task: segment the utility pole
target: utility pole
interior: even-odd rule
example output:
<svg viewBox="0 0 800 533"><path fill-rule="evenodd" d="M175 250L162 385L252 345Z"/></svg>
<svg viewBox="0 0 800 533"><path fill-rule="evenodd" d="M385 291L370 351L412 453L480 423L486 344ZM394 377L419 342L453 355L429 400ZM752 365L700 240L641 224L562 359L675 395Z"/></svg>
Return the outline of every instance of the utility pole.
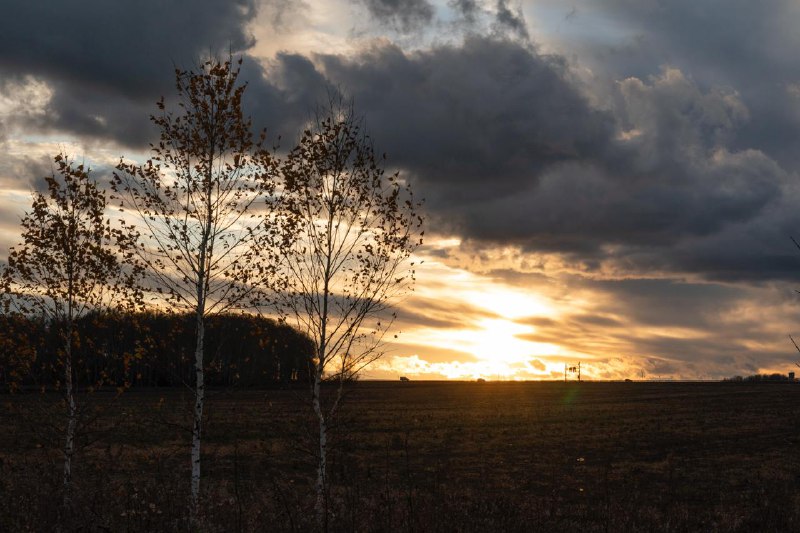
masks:
<svg viewBox="0 0 800 533"><path fill-rule="evenodd" d="M564 378L565 384L568 380L568 374L570 373L577 374L577 379L579 383L581 380L581 364L580 362L575 366L569 366L565 363Z"/></svg>

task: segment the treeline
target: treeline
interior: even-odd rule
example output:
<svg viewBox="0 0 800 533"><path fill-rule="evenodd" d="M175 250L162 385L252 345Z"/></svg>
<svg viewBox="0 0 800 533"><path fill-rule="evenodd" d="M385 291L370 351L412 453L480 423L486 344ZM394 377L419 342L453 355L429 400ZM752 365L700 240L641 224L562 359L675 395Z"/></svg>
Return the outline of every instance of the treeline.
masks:
<svg viewBox="0 0 800 533"><path fill-rule="evenodd" d="M792 379L788 375L777 373L772 374L757 374L746 376L739 375L723 379L726 382L744 382L749 383L772 382L792 382L796 380Z"/></svg>
<svg viewBox="0 0 800 533"><path fill-rule="evenodd" d="M91 314L76 320L72 337L74 375L79 387L124 386L167 387L192 384L194 377L195 314L134 313ZM308 380L310 356L315 352L312 341L291 327L267 318L248 315L228 314L206 318L204 352L207 384L211 386L270 386L280 383ZM55 321L9 314L0 314L0 384L5 388L59 388L63 379L63 358L59 354L64 345L65 325Z"/></svg>

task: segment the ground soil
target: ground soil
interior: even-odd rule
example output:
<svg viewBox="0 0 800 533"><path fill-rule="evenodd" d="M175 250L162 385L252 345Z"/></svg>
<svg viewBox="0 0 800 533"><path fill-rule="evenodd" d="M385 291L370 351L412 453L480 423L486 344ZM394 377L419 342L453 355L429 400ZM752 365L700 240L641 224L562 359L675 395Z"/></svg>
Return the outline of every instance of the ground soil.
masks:
<svg viewBox="0 0 800 533"><path fill-rule="evenodd" d="M351 388L335 425L330 461L330 529L338 531L800 531L800 385L788 383L577 383L359 382ZM75 530L171 531L184 529L189 477L190 392L173 389L131 390L119 396L111 391L84 395L87 413L95 413L82 432L74 468L75 486L72 508L61 510L60 437L63 418L57 396L31 393L0 396L4 406L0 446L0 530L48 530L62 523ZM314 424L303 387L292 390L219 390L209 393L203 455L204 522L209 531L303 531L313 529Z"/></svg>

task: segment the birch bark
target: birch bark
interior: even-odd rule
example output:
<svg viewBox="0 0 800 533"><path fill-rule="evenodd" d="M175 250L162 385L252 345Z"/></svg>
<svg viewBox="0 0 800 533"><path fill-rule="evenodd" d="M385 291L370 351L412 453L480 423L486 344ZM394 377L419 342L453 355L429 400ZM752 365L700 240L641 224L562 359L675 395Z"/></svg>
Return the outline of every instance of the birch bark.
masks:
<svg viewBox="0 0 800 533"><path fill-rule="evenodd" d="M65 349L65 359L64 363L65 381L65 390L67 405L67 423L65 435L63 479L63 504L66 509L71 504L72 492L72 460L74 453L74 445L77 422L77 407L75 397L73 378L72 355L72 327L70 323L67 329L67 339Z"/></svg>

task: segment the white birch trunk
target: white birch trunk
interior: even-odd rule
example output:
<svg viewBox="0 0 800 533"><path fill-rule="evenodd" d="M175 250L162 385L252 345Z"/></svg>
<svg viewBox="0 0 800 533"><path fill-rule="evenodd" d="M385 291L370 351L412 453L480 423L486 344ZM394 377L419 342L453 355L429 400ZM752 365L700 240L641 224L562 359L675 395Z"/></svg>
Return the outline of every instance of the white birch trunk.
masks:
<svg viewBox="0 0 800 533"><path fill-rule="evenodd" d="M316 370L314 379L313 402L313 408L318 418L319 426L319 448L318 471L316 486L316 504L315 509L318 527L320 531L327 531L327 481L326 477L327 463L327 427L325 415L322 409L320 393L321 370Z"/></svg>
<svg viewBox="0 0 800 533"><path fill-rule="evenodd" d="M319 446L318 471L316 487L317 497L315 509L317 517L317 523L319 531L328 532L327 485L327 431L326 418L321 399L321 382L327 360L327 349L328 341L327 332L328 310L331 275L331 258L333 227L333 218L329 217L327 224L327 244L324 249L327 252L323 279L323 288L322 307L320 315L320 331L318 353L318 360L315 370L312 400L314 410L317 416L319 424Z"/></svg>
<svg viewBox="0 0 800 533"><path fill-rule="evenodd" d="M314 382L312 398L313 407L319 423L319 446L318 469L316 488L317 496L315 509L317 517L318 530L327 532L328 528L327 495L327 480L326 476L327 464L327 431L326 418L321 399L321 383L327 359L327 331L328 303L330 272L330 253L326 263L324 282L323 303L322 307L320 340L318 356L318 362L315 368ZM328 235L331 236L331 227L329 222ZM330 250L330 236L328 246Z"/></svg>
<svg viewBox="0 0 800 533"><path fill-rule="evenodd" d="M200 527L198 516L198 510L200 491L202 422L205 389L204 380L204 325L208 278L207 263L210 259L211 253L209 246L214 211L212 204L213 177L209 169L209 173L205 178L206 213L205 224L201 241L199 245L199 253L196 286L196 334L195 367L196 378L195 383L195 400L193 418L191 455L191 487L189 515L190 527L192 531L198 531ZM215 141L211 139L209 149L209 161L213 161L215 150Z"/></svg>
<svg viewBox="0 0 800 533"><path fill-rule="evenodd" d="M63 490L64 490L63 503L64 507L68 507L71 503L72 479L72 458L74 454L74 446L75 434L77 423L77 408L75 400L74 387L72 373L72 353L71 346L72 328L68 327L68 338L65 349L65 387L67 406L67 420L66 435L64 451Z"/></svg>
<svg viewBox="0 0 800 533"><path fill-rule="evenodd" d="M204 402L204 369L203 364L204 322L202 310L198 309L197 313L196 336L195 365L196 376L195 399L193 418L191 456L191 490L189 516L191 530L197 530L199 525L197 518L199 500L201 467L201 451L202 421Z"/></svg>

